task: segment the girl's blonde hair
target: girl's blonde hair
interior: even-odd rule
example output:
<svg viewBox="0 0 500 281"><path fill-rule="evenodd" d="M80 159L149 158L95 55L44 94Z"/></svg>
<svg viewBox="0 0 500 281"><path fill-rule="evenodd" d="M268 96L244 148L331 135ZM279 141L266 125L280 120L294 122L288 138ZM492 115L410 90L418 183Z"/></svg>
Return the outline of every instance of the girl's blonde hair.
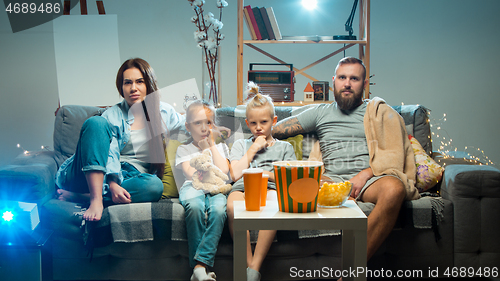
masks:
<svg viewBox="0 0 500 281"><path fill-rule="evenodd" d="M209 117L211 117L213 122L215 123L215 108L210 104L206 101L202 100L195 100L191 102L187 108L186 113L186 122L189 123L192 121L192 115L193 111L197 108L202 107L206 110L210 111L212 116Z"/></svg>
<svg viewBox="0 0 500 281"><path fill-rule="evenodd" d="M248 99L246 103L246 114L248 115L249 110L254 109L252 108L268 107L272 118L275 116L275 111L272 98L268 95L264 95L260 93L260 89L258 85L251 81L250 81L247 86L247 96L254 94L254 96Z"/></svg>

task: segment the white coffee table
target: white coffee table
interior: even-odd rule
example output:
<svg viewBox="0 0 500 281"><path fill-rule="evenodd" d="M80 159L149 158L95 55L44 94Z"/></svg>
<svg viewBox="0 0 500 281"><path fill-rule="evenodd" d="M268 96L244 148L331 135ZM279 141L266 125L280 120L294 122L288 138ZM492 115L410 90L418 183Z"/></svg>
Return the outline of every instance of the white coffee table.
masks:
<svg viewBox="0 0 500 281"><path fill-rule="evenodd" d="M246 211L244 201L235 201L234 206L233 241L234 245L233 251L234 265L233 272L234 280L246 280L246 230L307 230L342 229L342 270L355 270L358 268L366 269L367 251L367 217L361 210L354 201L349 200L340 208L327 209L325 208L317 208L317 212L307 213L292 213L280 212L278 206L277 201L267 201L266 206L262 207L260 211ZM363 273L358 276L353 276L343 277L343 280L366 280L366 276Z"/></svg>

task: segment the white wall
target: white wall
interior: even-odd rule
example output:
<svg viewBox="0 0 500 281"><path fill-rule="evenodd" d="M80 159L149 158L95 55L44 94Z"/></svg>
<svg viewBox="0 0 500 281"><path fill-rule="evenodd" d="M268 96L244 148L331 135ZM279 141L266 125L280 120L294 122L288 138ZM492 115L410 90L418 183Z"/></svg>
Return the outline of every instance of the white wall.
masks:
<svg viewBox="0 0 500 281"><path fill-rule="evenodd" d="M500 161L500 150L496 140L500 123L496 114L500 98L497 94L500 82L499 56L497 51L500 40L498 29L500 21L497 15L500 11L500 0L423 0L417 1L371 0L371 71L376 85L371 87L372 94L383 97L390 104L421 104L431 109L433 118L438 119L447 113L447 121L442 124L441 134L447 133L453 140L453 145L460 150L481 148L489 159L496 163ZM57 69L55 59L52 22L13 34L6 13L3 9L0 13L0 80L2 101L0 105L0 164L6 164L22 151L15 144L20 143L26 150L38 150L41 145L52 146L52 133L55 110L58 104ZM141 57L149 61L155 70L161 87L192 78L201 79L201 51L197 48L193 38L194 25L189 21L193 13L187 0L105 0L106 13L117 15L118 21L119 57L123 61L132 57ZM248 0L244 3L256 6L273 6L283 35L326 35L345 34L343 25L351 9L352 1L318 0L321 10L313 12L303 10L299 5L300 0ZM223 19L225 39L222 44L223 105L236 105L236 1L228 0L229 5L224 11ZM276 56L301 68L331 52L331 45L275 45L260 47ZM336 63L343 55L338 55L305 72L321 80L330 81ZM245 46L245 68L252 62L273 62ZM296 99L301 99L301 92L308 81L301 76L297 76ZM97 91L105 86L88 81L89 91ZM357 48L351 48L345 55L357 56ZM90 14L96 14L92 1L88 1ZM207 0L207 5L214 6L215 0ZM79 13L78 4L71 13ZM75 73L84 79L86 73ZM118 95L113 92L105 95ZM358 20L356 14L355 29Z"/></svg>

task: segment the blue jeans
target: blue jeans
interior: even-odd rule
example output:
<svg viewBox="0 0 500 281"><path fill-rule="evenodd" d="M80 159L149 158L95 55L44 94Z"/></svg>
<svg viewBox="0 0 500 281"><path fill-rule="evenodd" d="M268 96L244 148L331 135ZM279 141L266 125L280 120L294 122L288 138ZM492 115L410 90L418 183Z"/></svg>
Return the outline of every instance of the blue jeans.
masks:
<svg viewBox="0 0 500 281"><path fill-rule="evenodd" d="M75 153L74 159L67 168L67 172L64 179L62 180L64 189L78 193L89 193L88 185L86 180L85 173L88 172L98 171L106 173L106 167L112 135L110 123L104 117L98 116L93 116L86 120L83 125L80 132L80 136ZM158 201L161 197L163 190L163 183L157 176L145 173L141 173L129 163L121 162L121 168L124 179L121 186L129 192L133 203ZM103 199L111 203L110 192Z"/></svg>
<svg viewBox="0 0 500 281"><path fill-rule="evenodd" d="M223 230L225 221L227 216L226 209L227 197L223 194L212 195L203 193L205 191L195 189L190 182L186 182L180 190L179 199L185 210L185 217L187 233L189 253L189 261L192 268L196 265L196 261L201 262L213 268L215 256L220 238Z"/></svg>

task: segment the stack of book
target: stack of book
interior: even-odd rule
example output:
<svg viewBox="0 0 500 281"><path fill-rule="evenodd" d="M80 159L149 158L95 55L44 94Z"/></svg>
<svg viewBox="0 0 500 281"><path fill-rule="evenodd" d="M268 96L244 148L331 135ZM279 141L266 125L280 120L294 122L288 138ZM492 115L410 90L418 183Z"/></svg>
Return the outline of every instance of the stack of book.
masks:
<svg viewBox="0 0 500 281"><path fill-rule="evenodd" d="M280 32L278 24L275 17L274 12L272 7L265 8L265 7L252 7L249 5L244 7L244 15L245 21L250 32L252 40L281 40L282 36Z"/></svg>

